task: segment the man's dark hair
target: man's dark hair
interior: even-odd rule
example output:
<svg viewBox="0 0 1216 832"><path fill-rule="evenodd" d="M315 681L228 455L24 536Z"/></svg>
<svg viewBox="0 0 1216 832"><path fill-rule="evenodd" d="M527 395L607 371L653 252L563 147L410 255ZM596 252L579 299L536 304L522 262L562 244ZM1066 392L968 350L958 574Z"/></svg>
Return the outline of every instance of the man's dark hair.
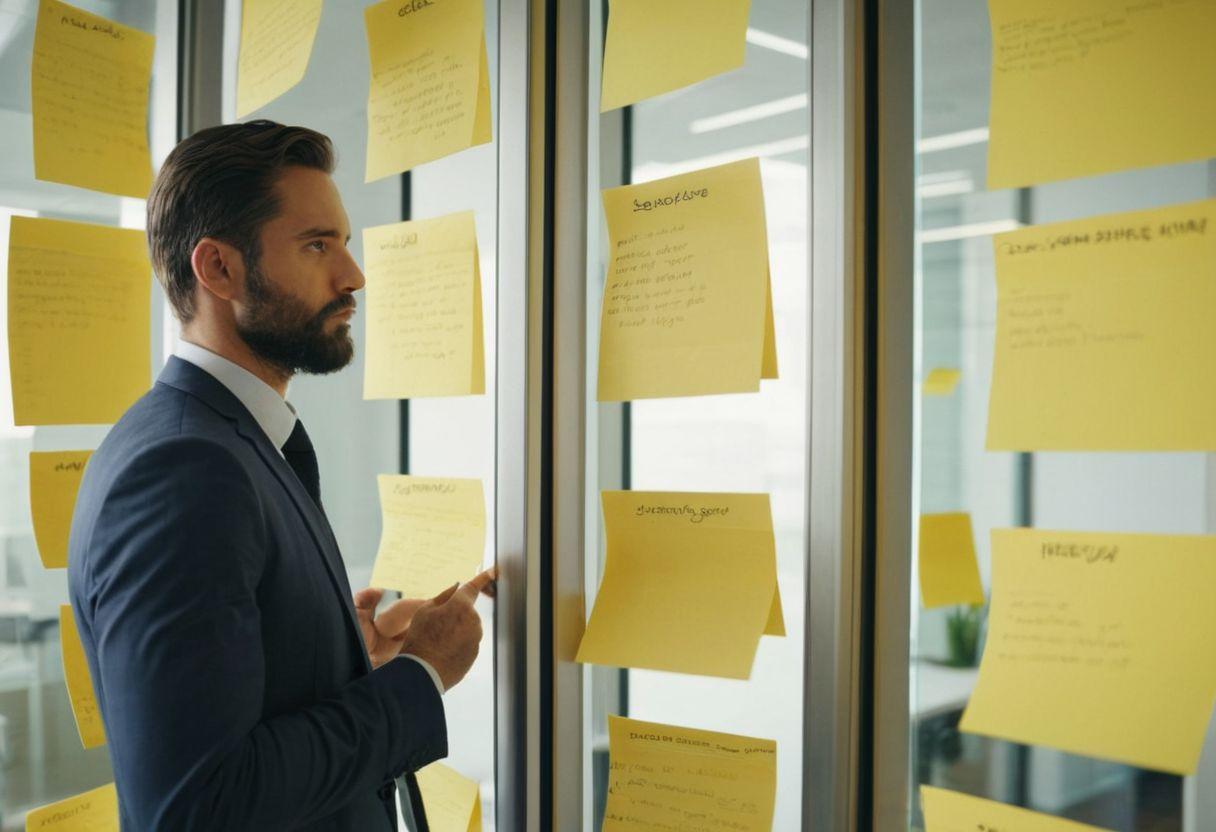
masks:
<svg viewBox="0 0 1216 832"><path fill-rule="evenodd" d="M178 319L185 324L195 316L194 291L196 281L191 262L192 251L202 237L221 239L239 250L250 268L255 267L260 255L259 235L263 225L279 213L280 205L274 187L282 171L289 166L301 166L333 173L334 153L330 138L309 128L282 125L266 119L204 129L179 143L167 157L152 186L147 203L147 233L152 264Z"/></svg>

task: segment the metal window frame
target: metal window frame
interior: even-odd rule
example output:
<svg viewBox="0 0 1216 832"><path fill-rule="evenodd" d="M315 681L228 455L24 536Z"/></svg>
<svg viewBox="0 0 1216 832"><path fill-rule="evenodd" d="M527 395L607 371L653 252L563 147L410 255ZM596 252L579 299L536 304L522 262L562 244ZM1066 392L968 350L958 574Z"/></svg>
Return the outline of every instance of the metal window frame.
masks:
<svg viewBox="0 0 1216 832"><path fill-rule="evenodd" d="M497 829L537 831L551 828L552 770L552 669L550 560L552 548L550 501L552 481L550 427L552 332L552 122L554 79L553 25L556 1L499 2L499 73L498 151L498 250L496 428L496 559L501 573L494 611L495 739Z"/></svg>
<svg viewBox="0 0 1216 832"><path fill-rule="evenodd" d="M861 589L864 576L864 480L861 475L865 446L863 384L865 377L865 250L862 244L866 202L861 166L865 157L865 73L861 62L865 17L863 0L813 0L810 14L811 176L809 215L811 219L810 300L807 508L806 636L804 663L803 830L846 832L859 828L858 784L863 720L858 708L861 676L862 618Z"/></svg>
<svg viewBox="0 0 1216 832"><path fill-rule="evenodd" d="M803 828L811 830L906 829L908 798L908 671L911 528L913 212L914 116L913 102L914 36L912 5L901 0L813 0L811 20L812 124L810 405L808 491L807 651L805 660Z"/></svg>

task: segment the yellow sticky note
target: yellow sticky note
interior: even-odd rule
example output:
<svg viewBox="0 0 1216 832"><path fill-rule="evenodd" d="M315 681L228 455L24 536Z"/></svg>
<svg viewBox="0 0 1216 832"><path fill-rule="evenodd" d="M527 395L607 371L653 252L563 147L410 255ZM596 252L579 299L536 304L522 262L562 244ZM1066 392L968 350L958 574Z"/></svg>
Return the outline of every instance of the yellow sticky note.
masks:
<svg viewBox="0 0 1216 832"><path fill-rule="evenodd" d="M240 46L237 74L237 117L241 118L269 103L295 86L303 77L307 68L322 10L322 0L243 0L242 9Z"/></svg>
<svg viewBox="0 0 1216 832"><path fill-rule="evenodd" d="M32 522L36 544L43 566L47 568L66 568L68 541L76 498L86 464L92 451L66 451L61 452L30 452L29 464L30 498Z"/></svg>
<svg viewBox="0 0 1216 832"><path fill-rule="evenodd" d="M602 302L598 384L599 401L757 391L762 378L776 378L777 370L767 238L759 160L754 158L652 182L604 190L603 197L611 255Z"/></svg>
<svg viewBox="0 0 1216 832"><path fill-rule="evenodd" d="M85 749L104 745L106 741L101 714L96 701L86 657L80 640L71 605L61 605L59 619L62 660L66 686L79 735Z"/></svg>
<svg viewBox="0 0 1216 832"><path fill-rule="evenodd" d="M477 782L465 777L453 769L441 763L433 763L417 771L416 775L426 816L428 828L434 832L481 832L482 826L479 786Z"/></svg>
<svg viewBox="0 0 1216 832"><path fill-rule="evenodd" d="M922 807L925 820L925 832L1006 832L1109 832L1102 828L1063 819L1021 808L923 784L920 789Z"/></svg>
<svg viewBox="0 0 1216 832"><path fill-rule="evenodd" d="M1216 377L1216 329L1210 323L1216 304L1216 199L1035 227L999 235L994 240L998 296L994 359L986 445L988 450L1216 450L1216 386L1202 381Z"/></svg>
<svg viewBox="0 0 1216 832"><path fill-rule="evenodd" d="M701 0L611 0L610 4L604 53L601 108L604 112L693 84L744 65L750 0L715 0L707 4Z"/></svg>
<svg viewBox="0 0 1216 832"><path fill-rule="evenodd" d="M926 376L922 384L923 393L927 396L948 396L954 392L961 378L961 370L949 368L932 368Z"/></svg>
<svg viewBox="0 0 1216 832"><path fill-rule="evenodd" d="M150 337L151 273L143 231L62 221L13 216L11 220L8 259L8 317L11 379L15 425L113 423L149 387L151 378Z"/></svg>
<svg viewBox="0 0 1216 832"><path fill-rule="evenodd" d="M604 575L575 660L581 662L737 678L748 678L762 633L783 631L776 578L775 546L768 494L754 494L606 491L601 494L607 544Z"/></svg>
<svg viewBox="0 0 1216 832"><path fill-rule="evenodd" d="M25 820L25 829L29 832L120 832L116 787L112 783L33 810L28 813Z"/></svg>
<svg viewBox="0 0 1216 832"><path fill-rule="evenodd" d="M1040 182L1216 157L1216 98L1207 92L1216 87L1216 64L1211 55L1216 38L1216 5L1209 0L1176 0L1158 3L1113 4L1108 0L989 0L993 46L988 173L989 189L1029 186Z"/></svg>
<svg viewBox="0 0 1216 832"><path fill-rule="evenodd" d="M483 0L385 0L364 9L371 66L371 79L368 102L368 137L366 181L376 180L491 140L490 95L484 29Z"/></svg>
<svg viewBox="0 0 1216 832"><path fill-rule="evenodd" d="M712 828L742 832L771 832L776 790L776 741L649 722L609 715L609 785L602 832L649 831L659 829L710 829L697 821L713 819Z"/></svg>
<svg viewBox="0 0 1216 832"><path fill-rule="evenodd" d="M955 604L984 604L984 596L973 539L973 533L970 515L965 513L947 513L943 514L924 514L920 517L918 554L920 587L923 607L930 608Z"/></svg>
<svg viewBox="0 0 1216 832"><path fill-rule="evenodd" d="M153 179L147 134L149 92L155 37L55 0L40 0L31 68L34 167L36 179L145 199Z"/></svg>
<svg viewBox="0 0 1216 832"><path fill-rule="evenodd" d="M1216 537L1040 531L1027 528L992 531L993 584L989 631L977 683L960 724L961 730L1179 774L1194 773L1216 695L1216 612L1211 589L1216 586Z"/></svg>
<svg viewBox="0 0 1216 832"><path fill-rule="evenodd" d="M366 282L367 323L364 398L371 399L484 394L484 341L480 270L473 211L468 211L432 219L403 222L363 229Z"/></svg>
<svg viewBox="0 0 1216 832"><path fill-rule="evenodd" d="M378 482L383 523L381 538L371 578L372 586L400 591L409 598L432 597L455 583L469 580L477 573L483 560L485 541L486 513L482 482L477 479L432 478L403 475L379 475Z"/></svg>

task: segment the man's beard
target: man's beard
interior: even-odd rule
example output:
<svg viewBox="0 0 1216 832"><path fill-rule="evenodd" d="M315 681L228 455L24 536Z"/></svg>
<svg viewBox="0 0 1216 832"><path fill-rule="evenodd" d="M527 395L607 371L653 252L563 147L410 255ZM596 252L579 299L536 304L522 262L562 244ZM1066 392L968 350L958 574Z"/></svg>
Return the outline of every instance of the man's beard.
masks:
<svg viewBox="0 0 1216 832"><path fill-rule="evenodd" d="M343 323L330 333L325 332L326 321L335 313L354 306L355 302L351 295L343 295L313 315L301 300L279 289L253 264L247 274L248 305L243 316L239 316L236 325L237 333L260 359L289 376L299 372L314 374L331 373L348 365L353 357L354 349L349 326Z"/></svg>

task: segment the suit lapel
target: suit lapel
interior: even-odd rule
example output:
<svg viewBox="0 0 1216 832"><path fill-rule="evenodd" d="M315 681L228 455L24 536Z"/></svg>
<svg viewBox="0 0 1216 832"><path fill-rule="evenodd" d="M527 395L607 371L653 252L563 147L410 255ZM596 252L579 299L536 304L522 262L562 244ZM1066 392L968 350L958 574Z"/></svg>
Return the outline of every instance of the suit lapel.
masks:
<svg viewBox="0 0 1216 832"><path fill-rule="evenodd" d="M365 672L370 672L371 668L354 608L352 595L336 540L329 524L320 508L307 492L290 466L268 439L249 412L225 386L207 372L175 356L170 358L158 381L194 396L234 422L237 433L252 444L264 462L286 490L315 542L334 589L344 610Z"/></svg>

